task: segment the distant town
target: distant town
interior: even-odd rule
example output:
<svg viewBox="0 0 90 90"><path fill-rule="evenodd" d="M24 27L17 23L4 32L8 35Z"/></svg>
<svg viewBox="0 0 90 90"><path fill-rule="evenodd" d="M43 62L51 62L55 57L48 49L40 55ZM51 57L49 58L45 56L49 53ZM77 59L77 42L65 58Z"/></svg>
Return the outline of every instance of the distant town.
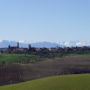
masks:
<svg viewBox="0 0 90 90"><path fill-rule="evenodd" d="M5 54L3 53L12 54L35 54L41 56L50 56L57 55L61 56L65 54L69 54L72 53L70 54L75 53L79 53L77 54L82 53L86 53L90 52L90 47L89 46L77 47L60 47L58 46L50 48L44 48L46 47L40 48L32 47L31 44L30 45L29 43L27 48L25 47L20 47L20 45L18 41L16 46L10 45L9 44L7 48L0 48L0 54Z"/></svg>

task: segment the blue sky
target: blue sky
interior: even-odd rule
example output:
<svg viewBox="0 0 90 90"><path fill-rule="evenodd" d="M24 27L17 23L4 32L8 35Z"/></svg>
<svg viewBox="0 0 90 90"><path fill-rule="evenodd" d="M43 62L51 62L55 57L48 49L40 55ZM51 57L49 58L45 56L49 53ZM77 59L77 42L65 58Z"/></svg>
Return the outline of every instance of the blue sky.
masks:
<svg viewBox="0 0 90 90"><path fill-rule="evenodd" d="M0 39L3 40L27 40L32 42L39 41L49 41L53 42L68 41L80 40L81 41L90 41L90 0L0 0Z"/></svg>

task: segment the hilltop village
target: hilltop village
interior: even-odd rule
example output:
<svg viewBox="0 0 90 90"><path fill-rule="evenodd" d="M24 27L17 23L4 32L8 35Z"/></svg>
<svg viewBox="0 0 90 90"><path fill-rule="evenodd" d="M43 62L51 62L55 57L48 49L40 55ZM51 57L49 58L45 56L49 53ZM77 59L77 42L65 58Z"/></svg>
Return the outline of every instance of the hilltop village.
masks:
<svg viewBox="0 0 90 90"><path fill-rule="evenodd" d="M0 48L0 54L8 53L9 54L15 54L13 53L18 54L25 54L23 53L28 54L36 54L42 56L50 56L54 55L52 56L56 55L60 55L61 56L65 54L74 53L82 53L86 52L84 53L88 52L86 53L90 52L90 47L85 46L81 47L63 47L65 48L60 47L46 48L36 48L31 46L31 44L28 44L28 48L24 48L20 47L19 43L18 41L16 46L13 46L9 45L8 48Z"/></svg>

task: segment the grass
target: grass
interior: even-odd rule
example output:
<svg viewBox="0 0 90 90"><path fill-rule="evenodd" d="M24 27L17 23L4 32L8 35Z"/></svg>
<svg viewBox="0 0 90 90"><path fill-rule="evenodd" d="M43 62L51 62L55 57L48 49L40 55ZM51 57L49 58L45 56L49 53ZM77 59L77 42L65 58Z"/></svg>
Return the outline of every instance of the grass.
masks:
<svg viewBox="0 0 90 90"><path fill-rule="evenodd" d="M25 64L30 63L34 63L40 61L48 60L49 59L60 58L64 57L62 58L67 57L71 57L76 56L74 57L83 56L90 56L90 52L81 52L83 53L79 53L67 54L61 57L62 56L58 57L57 55L54 57L50 58L44 57L46 58L41 58L37 55L29 54L0 54L0 64L7 64L20 63Z"/></svg>
<svg viewBox="0 0 90 90"><path fill-rule="evenodd" d="M9 64L14 63L24 63L28 62L26 63L30 62L31 59L33 63L35 59L36 61L37 57L36 55L28 54L0 54L0 63L4 63L8 64L9 62Z"/></svg>
<svg viewBox="0 0 90 90"><path fill-rule="evenodd" d="M30 59L38 59L39 58L40 60L39 56L32 54L0 54L0 62L4 61L7 62L11 62L11 63L23 60ZM90 52L82 52L80 53L74 53L70 54L66 54L62 57L69 56L77 56L90 55ZM57 55L56 53L55 58L59 56ZM49 57L44 57L47 58ZM61 56L60 55L60 57L61 57ZM52 56L52 58L53 58L53 57Z"/></svg>
<svg viewBox="0 0 90 90"><path fill-rule="evenodd" d="M43 61L44 58L40 58L39 56L31 54L0 54L0 63L12 64L13 63L33 63L39 61ZM76 54L78 53L71 54L67 54L62 57L78 56L85 56L90 55L90 52L84 52L86 53L82 53ZM45 60L51 59L49 58L45 58ZM57 56L54 57L57 58ZM60 56L59 58L61 58Z"/></svg>
<svg viewBox="0 0 90 90"><path fill-rule="evenodd" d="M86 55L90 55L90 51L86 51L88 52L83 52L77 53L67 54L64 56L79 56Z"/></svg>
<svg viewBox="0 0 90 90"><path fill-rule="evenodd" d="M40 79L34 80L18 84L9 85L5 86L0 86L0 90L90 90L90 74L83 74L79 75L68 75L56 76Z"/></svg>

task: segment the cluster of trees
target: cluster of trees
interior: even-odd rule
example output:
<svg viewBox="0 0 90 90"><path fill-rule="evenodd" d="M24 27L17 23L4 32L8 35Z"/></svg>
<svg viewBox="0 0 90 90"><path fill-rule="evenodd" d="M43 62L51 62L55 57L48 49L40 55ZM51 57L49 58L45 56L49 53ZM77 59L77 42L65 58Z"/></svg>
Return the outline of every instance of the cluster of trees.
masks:
<svg viewBox="0 0 90 90"><path fill-rule="evenodd" d="M85 47L68 47L60 48L62 47L50 48L51 49L46 48L42 48L38 51L37 51L34 53L42 57L49 57L62 56L68 54L75 54L73 53L80 54L85 54L83 53L87 54L85 53L90 53L90 47L89 47L83 46Z"/></svg>

